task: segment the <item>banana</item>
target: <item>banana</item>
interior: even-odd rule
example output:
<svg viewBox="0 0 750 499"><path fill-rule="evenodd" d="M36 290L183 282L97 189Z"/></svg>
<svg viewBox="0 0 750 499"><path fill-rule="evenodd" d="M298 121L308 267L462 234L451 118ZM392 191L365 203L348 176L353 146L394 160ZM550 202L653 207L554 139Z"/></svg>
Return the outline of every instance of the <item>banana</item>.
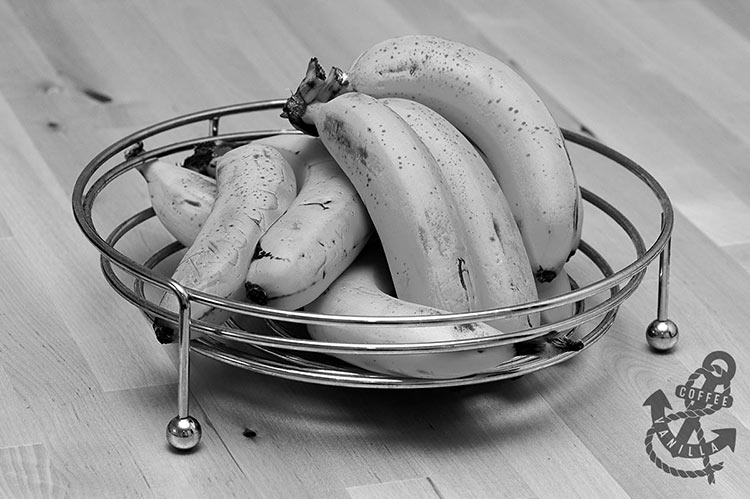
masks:
<svg viewBox="0 0 750 499"><path fill-rule="evenodd" d="M384 103L370 96L356 92L344 94L325 102L338 82L333 71L321 88L303 83L298 90L285 104L283 113L294 126L309 130L312 126L328 150L352 182L366 207L384 247L397 296L411 302L456 312L474 310L476 301L472 274L467 265L469 256L465 244L464 230L455 211L455 203L432 155L410 126Z"/></svg>
<svg viewBox="0 0 750 499"><path fill-rule="evenodd" d="M546 282L537 282L537 291L540 300L548 299L571 292L572 288L567 271L564 266L552 281ZM575 304L566 304L561 306L546 310L540 312L541 320L543 324L550 324L572 317L575 313Z"/></svg>
<svg viewBox="0 0 750 499"><path fill-rule="evenodd" d="M216 175L217 195L211 211L193 242L188 248L171 277L185 287L223 298L238 299L257 243L268 227L286 211L296 195L297 190L294 172L289 164L278 151L271 147L251 143L228 151L218 160ZM195 302L191 308L191 318L207 320L216 323L222 323L232 313ZM160 302L161 307L178 312L177 297L171 292L166 290Z"/></svg>
<svg viewBox="0 0 750 499"><path fill-rule="evenodd" d="M290 207L261 237L246 279L249 301L290 310L299 308L319 294L357 255L372 232L372 223L355 189L318 139L300 134L281 134L257 140L252 143L273 147L287 160L294 171L298 188L298 194ZM214 179L187 168L161 161L156 161L138 167L148 182L152 205L160 221L175 238L186 246L190 246L195 240L215 201L217 188Z"/></svg>
<svg viewBox="0 0 750 499"><path fill-rule="evenodd" d="M154 160L146 163L136 168L146 180L152 206L157 217L171 235L185 246L190 246L194 241L210 212L215 200L217 188L214 180L202 174L162 160Z"/></svg>
<svg viewBox="0 0 750 499"><path fill-rule="evenodd" d="M305 307L305 311L323 314L369 316L411 316L445 314L439 309L421 305L396 298L385 257L379 244L370 244L359 256L328 288L325 292ZM494 347L453 352L419 354L336 354L341 360L373 372L410 378L445 379L461 377L491 369L517 355L513 345L503 345ZM311 338L323 342L336 342L360 344L390 344L447 341L500 334L497 330L483 323L470 324L423 326L382 326L347 324L343 325L318 325L310 324L306 327Z"/></svg>
<svg viewBox="0 0 750 499"><path fill-rule="evenodd" d="M415 101L399 98L386 98L381 100L403 118L414 130L434 156L456 202L456 207L467 234L467 240L477 293L479 308L486 309L532 302L537 300L536 286L527 254L519 231L501 188L484 161L470 142L447 120L430 108ZM502 331L517 331L539 325L538 314L499 319L487 323Z"/></svg>
<svg viewBox="0 0 750 499"><path fill-rule="evenodd" d="M321 294L361 251L373 231L373 224L356 190L319 139L305 135L279 135L255 141L273 147L290 157L304 174L299 192L292 205L261 238L247 274L245 285L249 301L287 310L299 309Z"/></svg>
<svg viewBox="0 0 750 499"><path fill-rule="evenodd" d="M507 198L521 232L536 279L543 282L552 280L560 270L577 244L581 221L578 184L559 128L545 105L529 84L512 69L491 55L457 42L427 35L411 35L384 40L365 51L358 57L344 77L341 92L353 91L377 97L404 97L427 105L446 117L483 151Z"/></svg>

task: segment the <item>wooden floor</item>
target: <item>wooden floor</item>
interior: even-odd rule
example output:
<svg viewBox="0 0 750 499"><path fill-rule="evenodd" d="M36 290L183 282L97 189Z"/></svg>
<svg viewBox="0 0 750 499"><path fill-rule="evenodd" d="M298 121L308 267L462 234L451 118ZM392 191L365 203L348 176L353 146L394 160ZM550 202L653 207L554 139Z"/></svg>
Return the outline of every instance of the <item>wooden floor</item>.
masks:
<svg viewBox="0 0 750 499"><path fill-rule="evenodd" d="M267 497L272 498L739 497L750 488L750 13L746 0L515 0L304 2L221 1L0 0L0 404L0 497ZM324 66L348 67L361 51L384 38L409 33L435 34L474 45L513 65L537 90L563 127L589 134L643 165L667 189L675 208L669 313L682 332L677 349L663 356L648 349L643 331L656 314L657 278L656 261L603 340L567 362L514 380L449 390L400 391L326 387L255 374L193 355L190 408L205 428L200 446L189 454L174 453L165 442L165 425L176 413L177 369L175 345L159 345L142 314L110 289L99 268L99 254L77 227L70 208L74 182L87 162L110 143L148 125L204 108L286 96L298 85L309 57L316 55ZM684 408L674 391L717 349L731 355L738 366L730 387L734 405L699 420L708 439L720 428L736 429L736 444L711 456L712 464L724 463L711 485L705 477L687 478L665 473L650 460L644 441L652 421L645 399L662 389L675 412ZM619 206L653 243L659 224L659 209L639 183L575 147L572 153L581 183ZM135 175L103 199L96 215L104 228L149 205L144 184ZM621 267L633 253L593 209L588 210L583 236ZM666 465L683 470L703 469L702 459L673 458L654 440L654 448ZM145 238L127 243L147 254L165 242ZM274 114L258 125L285 126Z"/></svg>

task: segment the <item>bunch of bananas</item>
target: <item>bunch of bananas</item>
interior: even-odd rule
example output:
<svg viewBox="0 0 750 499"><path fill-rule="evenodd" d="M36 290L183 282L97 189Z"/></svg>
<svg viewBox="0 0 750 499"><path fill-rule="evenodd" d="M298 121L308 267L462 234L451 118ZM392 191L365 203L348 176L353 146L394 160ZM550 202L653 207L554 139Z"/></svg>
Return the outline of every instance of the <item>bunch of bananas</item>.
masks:
<svg viewBox="0 0 750 499"><path fill-rule="evenodd" d="M472 311L526 303L571 291L565 265L578 246L582 224L582 204L580 190L561 133L549 111L528 83L501 61L475 48L434 36L414 35L385 40L362 53L347 72L334 68L327 74L313 57L302 81L281 114L304 134L282 134L242 144L214 157L215 178L158 159L138 167L148 184L154 210L166 229L188 248L172 277L184 286L225 298L243 300L282 309L346 315L403 316ZM309 335L315 340L351 343L411 343L487 336L526 329L573 314L571 307L472 324L404 327L341 325L308 325ZM405 377L450 378L486 371L528 349L538 352L546 343L533 342L466 351L423 354L341 354L343 360L372 371ZM225 310L194 306L191 317L219 323L229 317ZM161 305L176 311L173 294L165 292Z"/></svg>

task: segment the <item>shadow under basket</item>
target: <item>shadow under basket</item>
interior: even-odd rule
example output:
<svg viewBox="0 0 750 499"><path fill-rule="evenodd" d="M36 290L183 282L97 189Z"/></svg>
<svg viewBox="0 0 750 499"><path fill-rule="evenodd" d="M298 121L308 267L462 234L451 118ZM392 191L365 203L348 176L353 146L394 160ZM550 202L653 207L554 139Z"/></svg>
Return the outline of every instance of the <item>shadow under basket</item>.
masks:
<svg viewBox="0 0 750 499"><path fill-rule="evenodd" d="M231 147L270 135L299 133L286 127L251 131L266 112L279 112L285 100L268 100L221 107L188 114L139 130L104 149L81 172L74 187L72 202L75 219L88 240L98 249L103 276L119 295L135 306L151 321L160 343L177 341L179 351L177 414L167 425L167 442L176 449L186 450L195 447L201 439L201 424L189 414L189 371L191 354L197 354L253 372L304 382L338 386L401 389L456 386L485 383L519 376L553 366L585 351L611 328L621 304L631 296L643 280L647 267L658 257L659 270L656 318L645 326L647 342L656 351L669 351L678 341L678 328L667 316L670 246L674 220L672 204L662 186L643 168L625 156L586 135L563 129L565 142L585 148L628 174L635 182L644 185L660 207L657 238L647 247L640 230L619 210L599 195L580 187L587 210L598 209L614 229L627 237L637 256L616 270L593 245L581 239L576 258L585 258L598 275L596 279L571 279L571 292L535 302L488 310L430 316L394 317L366 317L329 315L283 310L224 299L184 288L157 267L184 248L178 241L168 243L145 258L128 254L121 243L127 236L137 235L156 215L149 206L122 221L105 235L94 224L94 207L108 201L101 195L142 162L158 158L177 158L203 145L223 145ZM547 310L573 304L575 313L558 321L521 331L479 338L423 343L366 345L349 343L326 343L313 340L305 332L306 324L368 324L379 327L424 326L464 324ZM384 355L433 354L483 349L526 342L542 337L554 347L551 354L520 354L494 368L459 378L443 379L408 378L371 372L337 360L336 355ZM220 325L190 319L189 309L195 302L230 310L236 317ZM153 292L174 292L181 307L178 314L160 307ZM244 119L237 132L219 133L220 121ZM237 325L247 318L265 327L257 330Z"/></svg>

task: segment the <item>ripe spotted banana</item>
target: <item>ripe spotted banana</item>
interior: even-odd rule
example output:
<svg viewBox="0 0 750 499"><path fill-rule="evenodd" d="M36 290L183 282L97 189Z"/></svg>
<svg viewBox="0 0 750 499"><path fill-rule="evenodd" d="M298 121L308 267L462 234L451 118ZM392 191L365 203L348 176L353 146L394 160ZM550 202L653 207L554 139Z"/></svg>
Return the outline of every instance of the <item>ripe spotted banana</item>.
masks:
<svg viewBox="0 0 750 499"><path fill-rule="evenodd" d="M371 244L331 285L322 295L305 307L305 311L323 314L364 316L411 316L445 314L441 310L396 298L385 258L379 245ZM402 377L436 379L456 378L491 369L516 356L516 350L511 344L494 347L442 353L388 354L336 354L340 359L370 371ZM309 336L317 341L362 344L389 344L447 341L500 334L497 330L483 323L425 326L379 326L350 324L342 325L307 325Z"/></svg>
<svg viewBox="0 0 750 499"><path fill-rule="evenodd" d="M430 152L409 125L384 103L370 96L356 92L343 94L326 102L327 88L318 89L304 82L285 106L284 113L295 126L314 126L317 134L356 188L368 211L384 247L397 296L411 302L456 312L474 310L476 301L463 228L455 211L455 203ZM329 76L325 85L334 85L337 81ZM315 89L315 94L305 95L305 89Z"/></svg>
<svg viewBox="0 0 750 499"><path fill-rule="evenodd" d="M478 308L487 309L532 302L537 300L536 286L524 244L503 192L485 162L470 142L447 120L433 110L418 102L400 98L384 98L384 102L395 111L410 125L432 153L456 201L456 207L467 234L467 243L474 275L473 280L477 290ZM538 314L501 318L488 323L501 331L517 331L539 325Z"/></svg>
<svg viewBox="0 0 750 499"><path fill-rule="evenodd" d="M147 182L151 203L157 217L169 233L185 246L190 246L194 241L210 212L215 200L217 188L214 180L202 174L162 160L148 161L137 168Z"/></svg>
<svg viewBox="0 0 750 499"><path fill-rule="evenodd" d="M299 191L291 206L261 237L246 280L251 301L285 309L298 309L316 296L355 258L372 232L372 223L356 191L320 141L313 137L297 134L282 134L256 140L252 143L270 146L280 152L294 170ZM213 179L186 168L164 162L155 162L139 168L148 181L152 204L158 218L170 233L186 246L193 244L216 199L216 185Z"/></svg>
<svg viewBox="0 0 750 499"><path fill-rule="evenodd" d="M217 195L212 209L194 241L188 248L171 277L185 287L223 298L238 299L256 246L263 233L287 210L297 193L295 176L291 167L279 152L272 147L251 143L234 149L224 154L218 162L216 174ZM209 320L216 323L223 322L231 313L199 303L194 303L191 308L191 318ZM159 305L174 312L178 310L177 297L171 292L166 290Z"/></svg>
<svg viewBox="0 0 750 499"><path fill-rule="evenodd" d="M252 301L277 308L292 310L301 308L322 293L328 286L359 254L373 231L373 226L365 207L354 187L319 139L305 135L280 135L256 141L273 147L290 155L304 175L299 192L292 205L262 237L246 277L247 298Z"/></svg>
<svg viewBox="0 0 750 499"><path fill-rule="evenodd" d="M513 70L495 57L463 44L433 36L415 35L388 39L373 46L358 57L346 75L348 83L340 90L360 92L376 97L405 97L428 105L447 118L483 151L510 204L524 240L536 279L542 281L552 281L576 247L582 217L578 200L580 193L561 132L549 111L531 86Z"/></svg>

